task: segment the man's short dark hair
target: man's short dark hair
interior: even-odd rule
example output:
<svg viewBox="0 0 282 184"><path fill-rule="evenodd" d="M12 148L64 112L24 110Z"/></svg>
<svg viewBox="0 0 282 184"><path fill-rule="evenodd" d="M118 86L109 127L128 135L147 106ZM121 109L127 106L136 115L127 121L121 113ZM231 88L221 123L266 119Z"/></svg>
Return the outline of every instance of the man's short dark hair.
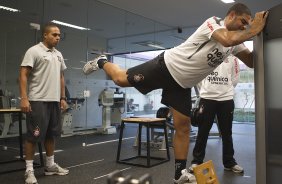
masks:
<svg viewBox="0 0 282 184"><path fill-rule="evenodd" d="M43 27L42 31L42 35L44 35L44 33L48 33L50 29L50 28L54 27L58 27L59 28L57 24L56 26L56 24L52 22L50 22L46 23Z"/></svg>
<svg viewBox="0 0 282 184"><path fill-rule="evenodd" d="M236 15L239 15L246 14L251 16L251 12L249 8L244 4L240 3L237 3L233 5L228 11L226 15L227 15L231 12L234 11Z"/></svg>

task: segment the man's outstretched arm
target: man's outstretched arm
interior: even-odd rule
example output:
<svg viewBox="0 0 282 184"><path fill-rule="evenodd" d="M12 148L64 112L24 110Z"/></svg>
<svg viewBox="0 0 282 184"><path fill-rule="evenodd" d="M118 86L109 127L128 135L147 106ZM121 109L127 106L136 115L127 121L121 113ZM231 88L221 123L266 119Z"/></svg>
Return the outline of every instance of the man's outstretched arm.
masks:
<svg viewBox="0 0 282 184"><path fill-rule="evenodd" d="M264 12L260 12L256 13L256 14L253 20L252 20L247 28L243 30L230 31L226 29L219 29L213 32L212 37L223 45L223 46L228 47L237 45L243 43L243 42L248 40L256 35L262 31L265 25L268 12L262 11Z"/></svg>

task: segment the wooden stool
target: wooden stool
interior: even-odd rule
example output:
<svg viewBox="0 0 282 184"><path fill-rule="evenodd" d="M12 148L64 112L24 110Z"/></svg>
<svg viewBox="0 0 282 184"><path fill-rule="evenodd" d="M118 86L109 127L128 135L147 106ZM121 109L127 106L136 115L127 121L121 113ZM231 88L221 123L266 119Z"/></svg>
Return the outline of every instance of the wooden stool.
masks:
<svg viewBox="0 0 282 184"><path fill-rule="evenodd" d="M215 172L214 166L211 160L208 161L193 168L193 171L197 181L197 184L219 184L219 182Z"/></svg>
<svg viewBox="0 0 282 184"><path fill-rule="evenodd" d="M136 166L147 167L151 167L166 162L170 160L170 157L168 143L166 120L165 118L124 118L126 119L122 119L121 124L120 131L118 148L116 161L119 163L122 163ZM134 123L139 125L138 138L138 155L136 156L124 159L120 159L121 148L123 135L123 131L125 126L125 123ZM161 124L163 128L166 142L166 152L167 156L166 158L156 157L151 157L150 152L150 128L155 124ZM146 126L146 140L147 144L146 145L147 151L147 155L145 156L141 155L141 144L142 126ZM129 162L130 161L134 159L138 159L139 158L146 158L146 164L144 164ZM158 160L158 162L154 162L152 165L151 160Z"/></svg>

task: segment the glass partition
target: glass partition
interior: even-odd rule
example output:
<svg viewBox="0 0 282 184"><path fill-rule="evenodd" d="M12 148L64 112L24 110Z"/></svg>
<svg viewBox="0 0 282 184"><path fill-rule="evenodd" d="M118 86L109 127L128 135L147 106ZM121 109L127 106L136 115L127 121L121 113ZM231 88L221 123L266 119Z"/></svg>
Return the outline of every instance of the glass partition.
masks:
<svg viewBox="0 0 282 184"><path fill-rule="evenodd" d="M244 123L255 123L255 108L254 81L254 69L252 68L247 67L243 62L239 60L239 66L240 70L239 74L240 78L237 85L236 86L235 90L234 103L235 101L234 120L235 122ZM249 49L251 52L253 49L253 41L248 41L244 43Z"/></svg>
<svg viewBox="0 0 282 184"><path fill-rule="evenodd" d="M0 88L3 93L2 95L5 95L9 97L19 97L18 84L18 76L19 66L26 50L32 45L35 44L40 36L40 34L37 27L32 24L40 21L42 16L40 7L42 7L42 1L32 0L30 6L26 6L22 1L9 1L1 2L1 6L12 7L15 9L12 11L1 9L0 12L0 20L1 26L0 33L0 49L1 47L0 56L0 63L1 67L0 72Z"/></svg>
<svg viewBox="0 0 282 184"><path fill-rule="evenodd" d="M143 95L133 88L120 88L114 84L102 70L86 76L82 72L82 68L86 62L94 58L100 54L107 54L109 58L123 67L128 68L149 60L156 56L161 50L175 46L185 40L191 33L193 29L182 29L168 26L129 12L111 6L98 1L84 0L79 1L71 0L67 1L63 0L15 0L13 1L1 1L0 5L20 11L16 12L0 9L0 23L3 25L0 31L0 92L1 97L7 98L7 102L11 99L19 97L18 79L19 73L19 68L24 55L28 48L38 43L42 40L41 33L43 24L52 21L58 21L86 28L83 30L77 29L67 26L59 25L61 32L61 39L57 49L62 53L68 69L64 72L68 98L69 110L63 114L62 122L63 128L62 137L76 135L80 135L81 143L91 144L93 141L88 138L97 133L107 134L107 132L103 132L104 121L110 119L110 124L114 128L109 130L109 134L114 133L120 122L121 118L129 116L155 116L156 111L160 108L161 90L157 90L145 95ZM113 104L109 113L102 107L106 107L101 102L101 98L106 91L110 91L113 95ZM134 99L134 113L130 114L127 108L127 103L130 99ZM148 55L142 55L141 51L155 51L159 51ZM9 108L10 103L1 103L6 105L2 108ZM138 52L140 56L136 56Z"/></svg>

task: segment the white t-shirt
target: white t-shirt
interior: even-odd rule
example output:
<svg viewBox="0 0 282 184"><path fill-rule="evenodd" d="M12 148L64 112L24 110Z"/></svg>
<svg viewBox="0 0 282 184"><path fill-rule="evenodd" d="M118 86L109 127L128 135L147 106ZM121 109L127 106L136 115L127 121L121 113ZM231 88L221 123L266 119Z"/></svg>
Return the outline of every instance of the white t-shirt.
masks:
<svg viewBox="0 0 282 184"><path fill-rule="evenodd" d="M48 49L41 41L40 43L28 49L23 59L21 66L28 66L32 67L32 69L28 79L28 97L30 101L60 101L61 85L60 81L61 71L65 70L66 66L62 54L58 50L54 49Z"/></svg>
<svg viewBox="0 0 282 184"><path fill-rule="evenodd" d="M232 54L235 55L243 50L248 49L242 44L232 47L225 47L218 42L213 39L212 36L213 32L218 29L224 28L224 21L220 21L220 19L216 17L211 17L204 22L185 42L175 47L165 51L164 55L164 59L167 67L170 73L177 83L184 88L191 88L196 85L215 69L218 65L222 63L228 55Z"/></svg>
<svg viewBox="0 0 282 184"><path fill-rule="evenodd" d="M234 95L234 88L238 82L239 78L239 63L237 58L231 55L226 59L225 59L223 63L219 65L216 69L203 80L201 81L200 85L200 89L199 93L201 98L219 101L224 101L233 99Z"/></svg>

